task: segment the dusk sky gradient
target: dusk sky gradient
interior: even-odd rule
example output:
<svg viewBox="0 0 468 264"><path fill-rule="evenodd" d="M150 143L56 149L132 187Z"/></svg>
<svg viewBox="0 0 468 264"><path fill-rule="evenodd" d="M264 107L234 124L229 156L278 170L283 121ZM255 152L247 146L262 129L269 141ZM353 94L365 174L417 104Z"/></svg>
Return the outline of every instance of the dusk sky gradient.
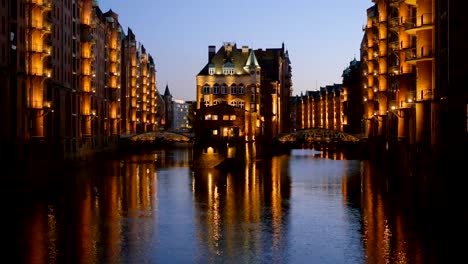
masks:
<svg viewBox="0 0 468 264"><path fill-rule="evenodd" d="M342 83L342 72L355 57L359 60L360 45L364 33L361 28L366 22L366 10L373 5L371 0L249 0L224 1L214 0L99 0L99 6L104 13L111 9L119 15L119 20L125 32L130 28L136 36L136 40L142 44L155 61L157 88L162 94L167 83L174 99L196 100L196 76L208 61L208 45L215 45L217 51L224 42L235 42L238 48L245 45L255 49L280 48L283 42L289 53L292 69L293 95L334 83Z"/></svg>

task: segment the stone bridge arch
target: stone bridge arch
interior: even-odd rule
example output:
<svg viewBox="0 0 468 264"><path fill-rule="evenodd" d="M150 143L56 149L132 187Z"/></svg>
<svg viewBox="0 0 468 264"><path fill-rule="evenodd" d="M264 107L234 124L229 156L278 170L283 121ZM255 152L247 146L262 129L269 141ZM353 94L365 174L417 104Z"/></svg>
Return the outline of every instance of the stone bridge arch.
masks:
<svg viewBox="0 0 468 264"><path fill-rule="evenodd" d="M281 134L276 138L276 140L283 143L292 142L350 142L354 143L360 141L358 137L339 131L329 129L321 128L313 128L311 129L298 130L294 132Z"/></svg>

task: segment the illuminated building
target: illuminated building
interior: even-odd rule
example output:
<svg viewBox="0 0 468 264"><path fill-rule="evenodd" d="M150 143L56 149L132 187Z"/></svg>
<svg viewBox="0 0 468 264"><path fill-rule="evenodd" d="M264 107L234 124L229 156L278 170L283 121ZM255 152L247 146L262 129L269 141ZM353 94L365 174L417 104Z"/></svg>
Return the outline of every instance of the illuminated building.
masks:
<svg viewBox="0 0 468 264"><path fill-rule="evenodd" d="M293 104L295 113L294 124L294 128L297 129L324 128L332 130L343 131L343 126L342 119L343 115L342 104L342 84L333 84L322 87L318 90L312 91L307 91L299 96L296 96L293 100Z"/></svg>
<svg viewBox="0 0 468 264"><path fill-rule="evenodd" d="M138 124L140 131L157 130L157 94L155 68L153 59L140 44L137 50L134 36L129 29L128 37L123 31L118 19L118 15L111 10L103 13L95 0L65 1L39 0L24 0L20 1L3 1L0 10L3 30L0 35L0 59L2 88L0 94L0 116L2 123L0 134L0 149L12 158L23 159L74 159L88 156L98 151L114 148L121 134L135 132ZM135 50L129 53L129 44L135 43Z"/></svg>
<svg viewBox="0 0 468 264"><path fill-rule="evenodd" d="M462 36L468 24L464 11L468 6L466 1L408 0L374 0L374 5L367 10L367 23L364 27L365 34L361 47L361 55L364 68L363 99L365 110L365 117L366 136L384 138L388 141L397 140L421 147L445 147L468 143L468 91L463 89L467 68L466 41Z"/></svg>
<svg viewBox="0 0 468 264"><path fill-rule="evenodd" d="M292 91L291 70L288 52L284 50L284 45L278 49L254 50L245 45L239 50L235 43L226 42L216 53L216 46L208 46L208 62L197 76L197 118L195 132L202 139L224 139L246 141L254 141L263 136L267 141L279 133L289 129L290 98Z"/></svg>

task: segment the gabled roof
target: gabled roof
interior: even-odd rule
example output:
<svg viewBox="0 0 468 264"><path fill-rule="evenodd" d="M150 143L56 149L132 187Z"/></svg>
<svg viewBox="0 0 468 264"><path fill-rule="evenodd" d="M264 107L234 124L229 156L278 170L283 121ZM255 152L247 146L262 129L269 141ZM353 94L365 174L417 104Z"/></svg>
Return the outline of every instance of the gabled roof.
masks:
<svg viewBox="0 0 468 264"><path fill-rule="evenodd" d="M197 75L209 75L208 69L214 67L217 72L222 72L222 67L233 67L236 73L244 72L243 68L250 54L244 51L243 53L241 49L236 48L236 44L231 46L230 45L231 51L227 51L225 46L220 47L220 48L211 58L203 68Z"/></svg>

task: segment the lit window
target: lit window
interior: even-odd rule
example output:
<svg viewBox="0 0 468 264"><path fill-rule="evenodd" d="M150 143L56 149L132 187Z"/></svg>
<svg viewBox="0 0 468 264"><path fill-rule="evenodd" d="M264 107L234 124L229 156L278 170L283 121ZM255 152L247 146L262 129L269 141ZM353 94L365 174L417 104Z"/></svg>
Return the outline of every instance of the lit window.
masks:
<svg viewBox="0 0 468 264"><path fill-rule="evenodd" d="M229 115L223 115L223 120L229 120Z"/></svg>
<svg viewBox="0 0 468 264"><path fill-rule="evenodd" d="M213 135L217 135L218 133L218 131L216 130L214 130L212 131Z"/></svg>
<svg viewBox="0 0 468 264"><path fill-rule="evenodd" d="M212 118L213 117L209 114L207 115L205 115L205 120L211 120Z"/></svg>
<svg viewBox="0 0 468 264"><path fill-rule="evenodd" d="M242 109L244 109L244 101L239 101L238 103L238 107Z"/></svg>
<svg viewBox="0 0 468 264"><path fill-rule="evenodd" d="M212 118L212 120L218 120L218 115L213 115Z"/></svg>
<svg viewBox="0 0 468 264"><path fill-rule="evenodd" d="M234 73L234 68L232 67L223 67L223 74L226 75L233 75Z"/></svg>
<svg viewBox="0 0 468 264"><path fill-rule="evenodd" d="M230 118L230 120L236 120L236 115L231 115Z"/></svg>

